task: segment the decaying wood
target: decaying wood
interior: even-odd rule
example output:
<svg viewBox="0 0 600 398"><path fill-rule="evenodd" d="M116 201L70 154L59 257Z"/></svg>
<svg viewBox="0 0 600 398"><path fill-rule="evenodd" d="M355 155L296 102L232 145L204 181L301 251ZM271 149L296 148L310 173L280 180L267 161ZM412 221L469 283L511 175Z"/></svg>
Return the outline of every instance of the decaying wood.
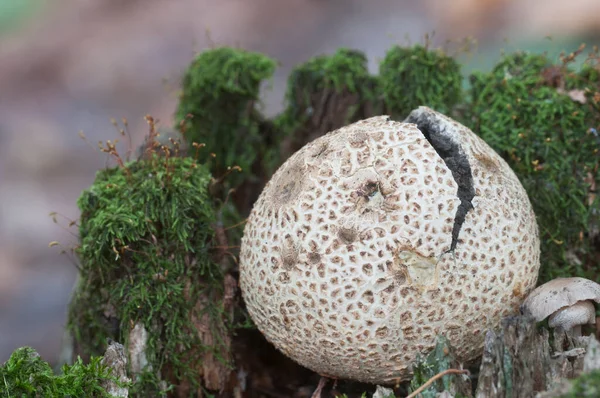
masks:
<svg viewBox="0 0 600 398"><path fill-rule="evenodd" d="M485 338L484 349L476 394L477 398L524 397L532 397L543 392L563 388L564 379L572 379L593 368L600 365L600 347L594 336L575 337L563 331L554 330L552 345L550 332L544 328L538 329L533 318L526 316L505 317L498 332L488 331ZM588 365L584 365L589 354Z"/></svg>
<svg viewBox="0 0 600 398"><path fill-rule="evenodd" d="M600 369L600 342L594 338L590 338L587 346L585 355L583 358L583 372L585 373Z"/></svg>
<svg viewBox="0 0 600 398"><path fill-rule="evenodd" d="M148 363L146 351L149 335L147 330L141 322L137 322L129 332L128 345L128 354L130 362L130 366L131 374L135 377L142 373L147 366L152 366Z"/></svg>
<svg viewBox="0 0 600 398"><path fill-rule="evenodd" d="M127 357L125 354L125 349L123 345L114 341L110 341L101 363L111 368L112 372L111 375L116 378L122 383L127 383L131 381L127 375ZM110 380L102 381L102 385L108 394L115 397L122 397L127 398L129 394L128 388L119 386L115 381Z"/></svg>
<svg viewBox="0 0 600 398"><path fill-rule="evenodd" d="M594 336L590 336L589 338L583 338L588 340L587 346L585 349L585 354L582 359L583 367L582 374L583 374L600 369L600 344ZM571 380L564 379L557 383L552 390L536 395L536 398L557 398L569 393L572 387Z"/></svg>
<svg viewBox="0 0 600 398"><path fill-rule="evenodd" d="M330 132L338 129L350 123L373 116L378 114L373 103L368 102L361 103L359 94L346 89L338 90L331 87L313 91L310 87L306 87L310 92L306 108L301 107L296 110L298 116L310 115L301 126L297 127L281 144L280 152L283 161L308 143ZM300 104L304 103L304 87L298 87L296 102Z"/></svg>
<svg viewBox="0 0 600 398"><path fill-rule="evenodd" d="M197 297L195 306L191 313L190 324L199 339L200 347L190 347L184 351L184 360L191 360L196 366L197 376L203 387L208 390L217 391L222 396L230 396L230 391L225 391L232 372L231 365L233 360L231 348L232 341L228 328L233 316L233 302L231 298L235 296L237 285L235 281L230 275L226 275L222 293L212 292L211 289L207 289ZM178 380L172 369L166 368L165 373L166 379L178 382L172 396L179 398L190 396L192 386L190 380ZM220 300L224 303L219 317L212 317L207 309ZM190 292L192 281L187 281L184 291L185 296L191 300ZM204 396L203 391L198 391L196 396L200 398Z"/></svg>
<svg viewBox="0 0 600 398"><path fill-rule="evenodd" d="M206 309L210 302L211 298L205 297L200 297L194 309L191 320L202 344L206 347L219 347L218 354L210 349L203 352L201 356L200 365L198 372L199 377L202 377L205 387L210 390L221 391L224 387L230 371L229 365L231 362L231 338L229 334L226 330L225 322L221 322L215 323L216 319L212 319Z"/></svg>

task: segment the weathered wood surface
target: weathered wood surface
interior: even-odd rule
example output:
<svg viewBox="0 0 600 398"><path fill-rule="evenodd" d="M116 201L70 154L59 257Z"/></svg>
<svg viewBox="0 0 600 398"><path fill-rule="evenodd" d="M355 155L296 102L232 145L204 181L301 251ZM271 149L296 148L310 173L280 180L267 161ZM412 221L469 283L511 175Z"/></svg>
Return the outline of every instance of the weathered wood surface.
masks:
<svg viewBox="0 0 600 398"><path fill-rule="evenodd" d="M132 380L127 376L127 362L128 362L124 346L119 343L114 341L110 341L101 363L102 364L112 369L112 376L122 383L128 383ZM127 398L129 395L129 391L127 387L121 387L113 380L106 380L101 383L105 389L107 393L114 397Z"/></svg>
<svg viewBox="0 0 600 398"><path fill-rule="evenodd" d="M545 328L538 329L534 319L526 316L516 316L503 319L499 332L488 331L485 338L484 349L475 397L480 398L558 397L569 386L564 380L576 378L583 373L600 367L600 345L594 336L574 337L569 333L554 331L553 335Z"/></svg>

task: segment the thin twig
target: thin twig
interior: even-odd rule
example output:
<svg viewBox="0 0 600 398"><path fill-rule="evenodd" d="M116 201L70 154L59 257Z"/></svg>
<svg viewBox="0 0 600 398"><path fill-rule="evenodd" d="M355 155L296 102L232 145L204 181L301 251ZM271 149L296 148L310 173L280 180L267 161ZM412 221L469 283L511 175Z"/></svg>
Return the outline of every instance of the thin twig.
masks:
<svg viewBox="0 0 600 398"><path fill-rule="evenodd" d="M464 370L458 369L448 369L437 374L431 378L420 387L412 393L405 398L413 398L422 392L438 379L446 375L451 374L463 374L468 375L469 371L465 369Z"/></svg>
<svg viewBox="0 0 600 398"><path fill-rule="evenodd" d="M328 378L322 376L315 391L313 393L311 397L312 398L321 398L321 394L323 389L327 383L328 382Z"/></svg>
<svg viewBox="0 0 600 398"><path fill-rule="evenodd" d="M244 224L248 221L248 218L245 219L235 224L228 227L225 227L224 230L226 231Z"/></svg>

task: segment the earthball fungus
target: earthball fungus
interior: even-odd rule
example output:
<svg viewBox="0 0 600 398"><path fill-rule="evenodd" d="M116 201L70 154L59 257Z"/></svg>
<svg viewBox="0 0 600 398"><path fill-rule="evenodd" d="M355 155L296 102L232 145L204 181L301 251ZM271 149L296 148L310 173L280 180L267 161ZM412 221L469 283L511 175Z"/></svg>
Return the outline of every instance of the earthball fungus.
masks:
<svg viewBox="0 0 600 398"><path fill-rule="evenodd" d="M275 173L256 202L245 227L240 256L240 285L249 313L261 332L282 352L304 366L326 376L383 384L409 378L414 360L434 348L437 335L446 335L461 361L469 361L480 355L486 329L497 327L502 316L517 312L521 302L537 282L540 249L537 224L528 196L512 170L499 155L470 130L442 114L421 106L400 123L382 115L360 121L317 138L292 155Z"/></svg>
<svg viewBox="0 0 600 398"><path fill-rule="evenodd" d="M574 336L580 336L583 325L596 323L596 313L594 302L600 303L600 284L578 276L569 278L556 278L536 288L526 299L521 307L521 311L532 316L539 322L549 317L548 324L550 328L559 328L565 331L572 331Z"/></svg>

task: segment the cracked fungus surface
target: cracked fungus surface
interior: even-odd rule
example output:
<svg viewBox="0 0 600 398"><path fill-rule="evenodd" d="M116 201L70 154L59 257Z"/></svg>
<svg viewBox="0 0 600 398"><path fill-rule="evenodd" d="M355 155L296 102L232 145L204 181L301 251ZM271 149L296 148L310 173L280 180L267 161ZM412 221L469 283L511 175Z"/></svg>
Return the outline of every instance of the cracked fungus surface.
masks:
<svg viewBox="0 0 600 398"><path fill-rule="evenodd" d="M523 298L536 284L539 265L539 245L537 225L527 195L509 166L485 143L465 127L427 108L421 107L408 118L415 123L400 123L383 116L367 119L332 132L308 144L296 153L276 172L256 203L245 228L240 257L240 284L249 313L261 332L281 351L304 366L324 375L382 384L410 377L412 363L419 353L425 354L434 347L437 334L448 337L460 360L469 361L480 355L486 329L496 327L502 317L516 312ZM461 203L458 193L460 183L469 194L465 217L456 217ZM454 176L449 166L456 157L468 160ZM454 149L444 152L442 140L450 140ZM456 226L459 230L453 250L453 232ZM471 175L470 179L457 177L460 173Z"/></svg>

